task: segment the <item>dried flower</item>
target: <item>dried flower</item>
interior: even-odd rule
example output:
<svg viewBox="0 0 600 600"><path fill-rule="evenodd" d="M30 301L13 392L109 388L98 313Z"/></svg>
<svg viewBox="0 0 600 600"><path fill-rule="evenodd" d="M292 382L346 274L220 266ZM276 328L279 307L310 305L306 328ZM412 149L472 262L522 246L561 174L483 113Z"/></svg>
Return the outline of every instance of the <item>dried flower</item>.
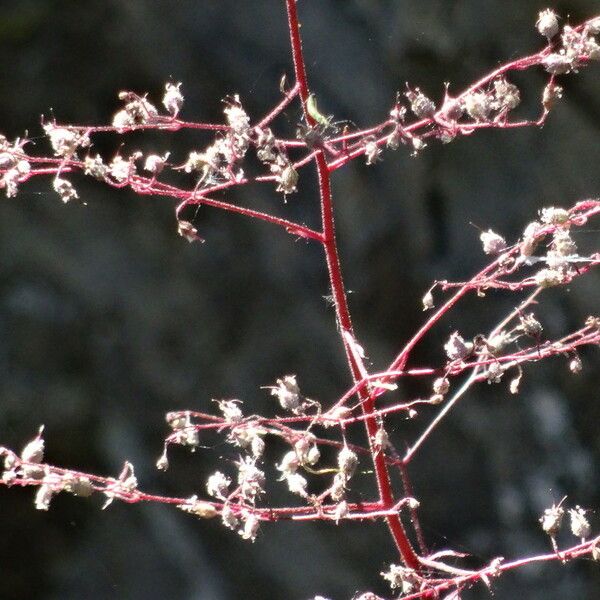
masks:
<svg viewBox="0 0 600 600"><path fill-rule="evenodd" d="M421 119L430 118L434 116L436 109L435 103L431 100L417 88L413 91L409 89L405 94L410 103L411 109L416 116Z"/></svg>
<svg viewBox="0 0 600 600"><path fill-rule="evenodd" d="M72 494L79 497L89 497L94 492L94 488L89 478L84 476L76 475L68 475L63 477L63 489Z"/></svg>
<svg viewBox="0 0 600 600"><path fill-rule="evenodd" d="M198 429L195 426L191 425L177 431L174 435L173 442L181 445L190 447L192 452L196 449L200 442Z"/></svg>
<svg viewBox="0 0 600 600"><path fill-rule="evenodd" d="M500 78L493 81L495 97L493 103L493 109L501 111L506 110L511 110L517 107L520 102L520 92L516 85L510 83L504 78Z"/></svg>
<svg viewBox="0 0 600 600"><path fill-rule="evenodd" d="M576 355L572 356L570 360L569 361L569 369L572 373L577 374L581 372L583 368L583 365L580 357L576 354Z"/></svg>
<svg viewBox="0 0 600 600"><path fill-rule="evenodd" d="M587 511L577 505L574 509L569 509L570 523L571 531L573 535L583 540L589 536L591 532L591 527L585 515Z"/></svg>
<svg viewBox="0 0 600 600"><path fill-rule="evenodd" d="M165 447L162 454L161 455L157 460L155 464L156 468L161 471L165 471L168 470L169 464L169 462L167 454L167 450L166 445Z"/></svg>
<svg viewBox="0 0 600 600"><path fill-rule="evenodd" d="M165 86L165 93L163 97L162 102L167 111L174 117L176 117L180 111L183 104L184 99L180 89L182 83L173 84L168 82Z"/></svg>
<svg viewBox="0 0 600 600"><path fill-rule="evenodd" d="M486 121L493 109L493 97L485 92L472 92L464 98L464 106L466 111L471 118L477 121Z"/></svg>
<svg viewBox="0 0 600 600"><path fill-rule="evenodd" d="M250 118L243 108L240 101L239 95L236 94L226 102L226 106L224 111L228 124L236 134L240 135L248 132L250 125Z"/></svg>
<svg viewBox="0 0 600 600"><path fill-rule="evenodd" d="M256 467L255 460L249 457L246 457L238 462L238 476L237 481L240 486L240 493L249 502L253 503L257 497L261 495L264 491L263 487L265 483L265 477L264 472Z"/></svg>
<svg viewBox="0 0 600 600"><path fill-rule="evenodd" d="M599 317L591 315L586 318L585 324L586 326L600 331L600 317Z"/></svg>
<svg viewBox="0 0 600 600"><path fill-rule="evenodd" d="M569 25L565 25L561 37L563 48L560 53L565 55L572 63L573 67L578 66L579 60L582 55L586 54L586 45L587 39L585 35Z"/></svg>
<svg viewBox="0 0 600 600"><path fill-rule="evenodd" d="M275 162L277 159L280 151L276 144L276 139L271 129L269 128L263 128L256 126L254 130L256 137L255 142L257 157L263 162L268 163Z"/></svg>
<svg viewBox="0 0 600 600"><path fill-rule="evenodd" d="M20 457L22 461L32 463L42 463L44 456L44 440L41 436L45 427L41 426L38 431L38 435L25 446L21 452Z"/></svg>
<svg viewBox="0 0 600 600"><path fill-rule="evenodd" d="M428 290L422 299L423 311L429 310L430 309L434 307L434 300L433 295L431 290Z"/></svg>
<svg viewBox="0 0 600 600"><path fill-rule="evenodd" d="M168 151L164 156L154 155L148 155L145 161L144 166L144 170L150 172L154 175L158 175L163 169L168 158L170 154Z"/></svg>
<svg viewBox="0 0 600 600"><path fill-rule="evenodd" d="M55 177L53 184L53 188L58 194L63 202L67 203L72 200L78 198L77 192L72 183L67 180L60 177Z"/></svg>
<svg viewBox="0 0 600 600"><path fill-rule="evenodd" d="M304 412L304 407L302 402L299 388L296 377L295 375L287 375L276 381L277 386L273 386L266 388L271 390L271 395L276 396L281 407L285 410L292 412L296 414L300 414Z"/></svg>
<svg viewBox="0 0 600 600"><path fill-rule="evenodd" d="M400 129L398 127L388 135L386 142L386 147L392 150L397 150L400 144L402 137Z"/></svg>
<svg viewBox="0 0 600 600"><path fill-rule="evenodd" d="M347 502L344 500L338 503L334 512L334 517L336 524L339 524L339 521L344 518L349 514L349 508Z"/></svg>
<svg viewBox="0 0 600 600"><path fill-rule="evenodd" d="M516 394L518 393L521 380L523 373L522 369L518 366L518 373L510 382L509 386L509 390L511 394Z"/></svg>
<svg viewBox="0 0 600 600"><path fill-rule="evenodd" d="M520 323L519 328L527 335L536 338L540 336L543 331L543 328L540 322L538 321L533 313L523 314L519 315Z"/></svg>
<svg viewBox="0 0 600 600"><path fill-rule="evenodd" d="M317 445L313 445L309 450L302 464L315 465L319 461L320 457L320 451Z"/></svg>
<svg viewBox="0 0 600 600"><path fill-rule="evenodd" d="M560 271L555 269L545 268L539 271L535 274L534 279L535 283L540 287L544 288L556 286L561 284L565 282L564 274Z"/></svg>
<svg viewBox="0 0 600 600"><path fill-rule="evenodd" d="M239 523L239 519L238 518L229 504L225 504L222 510L221 515L222 523L228 528L234 530L238 527Z"/></svg>
<svg viewBox="0 0 600 600"><path fill-rule="evenodd" d="M21 175L18 170L15 168L9 170L5 172L0 183L0 187L5 187L5 193L7 198L11 198L17 195L18 189L18 185L21 179Z"/></svg>
<svg viewBox="0 0 600 600"><path fill-rule="evenodd" d="M219 408L223 414L224 418L227 423L236 423L240 422L243 418L243 414L239 406L242 402L236 399L230 400L213 400L218 403Z"/></svg>
<svg viewBox="0 0 600 600"><path fill-rule="evenodd" d="M289 491L294 494L298 495L302 497L307 497L306 487L307 489L307 482L306 478L299 473L291 473L283 477L287 483Z"/></svg>
<svg viewBox="0 0 600 600"><path fill-rule="evenodd" d="M562 523L562 519L564 515L564 510L561 505L561 502L557 505L553 504L551 508L545 509L544 513L539 520L543 529L550 537L554 538L560 529Z"/></svg>
<svg viewBox="0 0 600 600"><path fill-rule="evenodd" d="M322 416L321 424L326 428L335 426L340 424L340 421L347 418L351 415L352 411L350 407L344 406L337 406L330 410Z"/></svg>
<svg viewBox="0 0 600 600"><path fill-rule="evenodd" d="M244 522L244 526L239 532L239 533L243 539L248 539L252 541L255 541L259 528L260 522L257 516L253 513L245 512L242 516Z"/></svg>
<svg viewBox="0 0 600 600"><path fill-rule="evenodd" d="M105 488L104 493L107 499L102 507L103 510L107 508L112 502L116 498L130 497L137 489L138 483L134 470L133 464L126 460L117 480L110 484Z"/></svg>
<svg viewBox="0 0 600 600"><path fill-rule="evenodd" d="M255 458L258 458L263 455L266 445L264 439L260 436L263 435L258 433L253 436L250 444L252 456Z"/></svg>
<svg viewBox="0 0 600 600"><path fill-rule="evenodd" d="M390 444L388 435L383 426L380 426L373 438L373 445L376 452L378 453L387 448Z"/></svg>
<svg viewBox="0 0 600 600"><path fill-rule="evenodd" d="M522 241L520 245L520 251L522 256L531 256L535 250L539 241L539 233L542 228L542 225L536 221L535 221L528 224L524 231Z"/></svg>
<svg viewBox="0 0 600 600"><path fill-rule="evenodd" d="M486 232L481 233L480 238L483 244L483 249L485 254L492 255L496 255L501 253L505 251L507 246L506 242L503 237L497 234L490 229Z"/></svg>
<svg viewBox="0 0 600 600"><path fill-rule="evenodd" d="M569 218L569 213L567 209L552 207L547 208L543 208L540 212L540 218L543 224L561 225L565 224Z"/></svg>
<svg viewBox="0 0 600 600"><path fill-rule="evenodd" d="M449 391L450 383L448 379L444 377L440 377L442 378L437 378L434 382L432 387L435 394L440 394L444 395Z"/></svg>
<svg viewBox="0 0 600 600"><path fill-rule="evenodd" d="M407 110L405 106L401 105L398 97L398 101L390 111L389 116L398 124L403 123L406 117Z"/></svg>
<svg viewBox="0 0 600 600"><path fill-rule="evenodd" d="M99 180L103 181L105 180L109 170L107 166L105 165L101 156L97 154L95 157L87 156L84 161L84 173L93 177Z"/></svg>
<svg viewBox="0 0 600 600"><path fill-rule="evenodd" d="M41 510L48 511L51 500L55 492L51 484L44 483L38 487L35 497L34 503L36 510Z"/></svg>
<svg viewBox="0 0 600 600"><path fill-rule="evenodd" d="M297 191L297 184L299 177L298 173L290 163L280 170L280 171L276 178L278 185L276 190L285 194L285 195L293 193Z"/></svg>
<svg viewBox="0 0 600 600"><path fill-rule="evenodd" d="M550 9L545 9L539 13L536 25L538 32L549 40L555 36L559 32L558 18L557 14Z"/></svg>
<svg viewBox="0 0 600 600"><path fill-rule="evenodd" d="M291 450L284 455L282 460L280 464L275 467L282 472L285 476L296 472L300 465L300 459L299 459L296 451Z"/></svg>
<svg viewBox="0 0 600 600"><path fill-rule="evenodd" d="M346 478L340 473L336 473L333 479L332 485L329 491L329 495L334 502L338 502L342 501L345 497L346 483Z"/></svg>
<svg viewBox="0 0 600 600"><path fill-rule="evenodd" d="M454 98L449 95L448 90L449 84L446 84L446 91L443 105L442 109L446 118L450 121L455 122L459 120L464 114L465 108L462 99L458 98Z"/></svg>
<svg viewBox="0 0 600 600"><path fill-rule="evenodd" d="M415 156L428 145L426 143L422 138L414 136L413 136L410 138L413 147L413 151L410 156Z"/></svg>
<svg viewBox="0 0 600 600"><path fill-rule="evenodd" d="M210 165L210 160L207 153L202 153L193 151L189 153L186 163L183 166L183 168L186 173L190 173L194 171L201 171L205 172Z"/></svg>
<svg viewBox="0 0 600 600"><path fill-rule="evenodd" d="M548 73L554 75L567 74L573 67L573 62L571 58L562 53L553 53L546 56L542 61L542 63Z"/></svg>
<svg viewBox="0 0 600 600"><path fill-rule="evenodd" d="M346 480L350 479L354 473L358 464L358 458L356 453L346 446L343 447L338 454L337 461L340 473Z"/></svg>
<svg viewBox="0 0 600 600"><path fill-rule="evenodd" d="M569 230L565 229L558 229L553 233L552 247L560 256L573 256L577 255L577 246L570 234Z"/></svg>
<svg viewBox="0 0 600 600"><path fill-rule="evenodd" d="M504 368L499 362L494 362L489 365L485 374L488 383L499 383L501 380L504 373Z"/></svg>
<svg viewBox="0 0 600 600"><path fill-rule="evenodd" d="M126 102L124 108L116 113L113 118L113 126L122 131L135 125L141 125L153 122L159 114L156 107L147 100L145 96L141 97L133 92L127 91L121 91L118 98Z"/></svg>
<svg viewBox="0 0 600 600"><path fill-rule="evenodd" d="M191 416L188 411L184 412L171 412L166 415L167 422L174 432L168 439L169 443L173 443L192 447L191 448L193 452L200 442L199 435L199 429L192 423Z"/></svg>
<svg viewBox="0 0 600 600"><path fill-rule="evenodd" d="M584 42L583 54L584 54L591 60L600 60L600 46L594 38L587 38Z"/></svg>
<svg viewBox="0 0 600 600"><path fill-rule="evenodd" d="M450 360L463 360L471 354L473 350L473 344L464 340L460 334L457 331L452 334L444 346L444 349L447 355Z"/></svg>
<svg viewBox="0 0 600 600"><path fill-rule="evenodd" d="M371 138L365 144L365 150L366 164L369 165L375 164L377 162L381 159L382 150L378 145L375 139Z"/></svg>
<svg viewBox="0 0 600 600"><path fill-rule="evenodd" d="M85 146L89 144L89 138L80 134L74 130L62 127L58 127L54 124L50 123L46 123L43 127L49 139L55 155L63 157L69 157L73 155L79 146Z"/></svg>
<svg viewBox="0 0 600 600"><path fill-rule="evenodd" d="M239 447L245 448L249 448L254 458L259 458L264 451L265 443L261 436L265 435L265 430L258 425L256 421L243 421L232 427L227 437L228 441Z"/></svg>
<svg viewBox="0 0 600 600"><path fill-rule="evenodd" d="M188 221L183 220L179 219L177 222L178 228L178 234L189 242L191 243L197 241L204 242L204 239L199 236L196 228Z"/></svg>
<svg viewBox="0 0 600 600"><path fill-rule="evenodd" d="M314 465L320 460L320 451L315 442L315 436L308 432L304 432L303 436L294 443L294 450L298 460L304 465Z"/></svg>
<svg viewBox="0 0 600 600"><path fill-rule="evenodd" d="M494 355L498 355L505 347L511 340L510 335L506 331L502 330L489 337L485 342L486 347L489 352Z"/></svg>
<svg viewBox="0 0 600 600"><path fill-rule="evenodd" d="M400 588L403 594L409 594L418 589L419 578L416 572L412 569L399 565L391 564L389 570L385 572L380 573L384 579L388 580L392 589Z"/></svg>
<svg viewBox="0 0 600 600"><path fill-rule="evenodd" d="M545 87L543 92L542 101L543 105L546 110L550 110L554 106L555 101L562 98L563 88L555 83L550 81Z"/></svg>
<svg viewBox="0 0 600 600"><path fill-rule="evenodd" d="M15 155L11 152L0 152L0 170L5 171L15 167L17 163L17 159Z"/></svg>
<svg viewBox="0 0 600 600"><path fill-rule="evenodd" d="M231 479L218 470L208 477L206 488L209 495L223 500L227 495L229 486L231 485Z"/></svg>
<svg viewBox="0 0 600 600"><path fill-rule="evenodd" d="M117 154L110 164L110 175L119 182L126 182L135 172L135 166L132 161L123 159L123 157Z"/></svg>
<svg viewBox="0 0 600 600"><path fill-rule="evenodd" d="M585 30L588 34L593 35L600 33L600 17L596 17L589 21L586 25Z"/></svg>
<svg viewBox="0 0 600 600"><path fill-rule="evenodd" d="M31 169L31 164L26 160L22 159L17 162L16 168L17 172L21 175L24 175L30 173Z"/></svg>
<svg viewBox="0 0 600 600"><path fill-rule="evenodd" d="M121 132L125 131L127 128L132 127L135 123L133 117L125 110L123 109L116 112L113 116L112 122L112 126Z"/></svg>

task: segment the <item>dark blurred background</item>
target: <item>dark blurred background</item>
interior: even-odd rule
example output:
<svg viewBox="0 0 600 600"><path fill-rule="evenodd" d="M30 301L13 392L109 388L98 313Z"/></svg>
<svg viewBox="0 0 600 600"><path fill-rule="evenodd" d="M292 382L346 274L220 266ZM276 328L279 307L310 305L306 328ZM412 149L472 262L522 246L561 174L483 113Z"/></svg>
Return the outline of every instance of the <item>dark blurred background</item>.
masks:
<svg viewBox="0 0 600 600"><path fill-rule="evenodd" d="M45 423L49 462L115 476L126 458L133 462L143 490L180 496L203 493L206 475L219 463L224 470L236 454L212 438L195 454L173 451L167 474L154 468L166 430L163 413L176 409L215 410L210 398L242 397L249 412L274 413L274 403L260 387L287 373L296 373L305 394L329 403L350 383L336 331L322 257L316 244L296 242L276 227L208 209L200 210L196 224L207 243L188 245L176 232L172 201L111 190L93 182L72 178L87 206L62 205L47 181L34 180L0 205L0 443L19 448ZM543 129L482 132L444 146L433 143L415 159L403 147L373 168L356 163L334 175L334 189L340 247L358 337L365 343L373 369L384 367L422 319L420 299L434 278L463 279L485 264L474 224L514 239L542 206L565 206L599 193L600 69L595 65L564 81L565 97ZM304 600L317 593L340 600L367 589L390 595L378 574L396 557L383 525L280 524L265 527L253 545L219 526L161 506L130 506L117 502L101 513L101 498L56 497L48 514L34 510L32 490L0 489L0 598L52 600L90 598L229 600L245 598ZM167 80L184 82L184 118L200 121L220 120L224 96L238 92L250 114L257 118L278 100L281 73L291 74L284 3L278 0L95 1L21 0L0 3L0 131L11 138L29 132L41 152L49 152L40 129L40 114L68 123L107 123L118 106L118 90L147 91L158 104ZM506 384L474 388L422 450L411 469L428 543L435 549L449 547L473 554L477 565L496 556L517 557L550 549L536 521L544 508L568 493L568 503L599 507L598 350L583 352L584 372L573 377L562 358L526 368L519 396L509 395ZM382 120L407 80L439 101L446 80L456 92L499 64L542 46L533 24L544 3L523 0L305 1L300 3L308 70L323 111L364 126ZM533 567L504 577L494 586L496 599L590 599L600 597L598 565L582 560L576 564ZM549 337L577 328L600 304L600 278L596 272L568 287L544 293L538 313ZM491 293L483 300L469 300L440 326L416 357L422 363L440 363L444 339L456 328L469 335L488 330L516 304L513 296ZM265 187L249 187L227 196L229 200L316 225L318 212L311 173L286 205ZM208 138L180 133L128 140L126 150L172 151L172 160L182 162L190 149L203 147ZM535 115L545 74L535 70L513 80L521 86L522 115ZM412 440L435 413L424 409L415 422L393 421L394 441L401 448ZM573 23L593 15L599 4L590 0L573 0L553 6ZM598 247L598 226L593 224L577 237L582 247ZM117 138L99 139L97 149L109 158L119 149ZM425 382L397 392L405 398L426 394ZM300 116L296 107L287 111L282 125L293 129ZM489 591L479 587L464 598L488 598Z"/></svg>

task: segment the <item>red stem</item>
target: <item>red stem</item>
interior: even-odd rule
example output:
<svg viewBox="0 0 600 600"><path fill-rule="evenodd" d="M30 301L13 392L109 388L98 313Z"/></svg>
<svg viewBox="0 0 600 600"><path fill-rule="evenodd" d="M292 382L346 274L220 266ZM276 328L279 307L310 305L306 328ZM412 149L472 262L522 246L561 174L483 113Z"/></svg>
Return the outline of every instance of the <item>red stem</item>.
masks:
<svg viewBox="0 0 600 600"><path fill-rule="evenodd" d="M330 174L323 151L318 149L315 158L318 176L323 232L323 243L336 315L341 331L347 331L354 337L340 265L335 235L335 223L333 211ZM375 399L367 394L364 389L359 394L372 456L381 503L384 508L392 508L394 504L393 492L384 454L374 447L373 441L378 429L377 418L373 415ZM306 109L309 92L302 48L296 0L286 0L290 37L296 80L298 85L305 118L308 125L312 127L316 123ZM397 513L386 517L388 526L403 561L407 567L420 571L420 564ZM347 360L354 382L360 381L362 377L360 370L344 340Z"/></svg>
<svg viewBox="0 0 600 600"><path fill-rule="evenodd" d="M258 123L258 127L265 127L285 109L292 101L296 97L298 93L298 83L293 88L286 93L284 99L272 110Z"/></svg>

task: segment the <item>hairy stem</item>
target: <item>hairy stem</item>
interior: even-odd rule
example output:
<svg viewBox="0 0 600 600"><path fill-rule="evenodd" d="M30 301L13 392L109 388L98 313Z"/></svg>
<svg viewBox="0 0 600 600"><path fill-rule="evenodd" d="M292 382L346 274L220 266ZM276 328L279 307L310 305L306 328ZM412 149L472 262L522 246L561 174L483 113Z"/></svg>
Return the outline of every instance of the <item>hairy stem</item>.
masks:
<svg viewBox="0 0 600 600"><path fill-rule="evenodd" d="M353 329L344 286L337 247L331 189L331 179L325 155L321 149L317 151L315 158L318 177L323 231L323 243L328 270L329 278L337 319L341 332L347 359L354 383L363 379L359 368L343 336L344 330L353 337ZM381 502L384 508L391 508L394 504L394 497L390 477L383 453L375 447L373 441L378 429L377 419L373 414L375 407L375 398L370 396L364 389L359 394L363 413L366 417L365 422ZM308 126L315 126L315 121L306 109L309 91L300 35L296 0L286 0L290 37L296 81L298 85L305 118ZM398 514L394 513L386 517L388 527L404 563L412 569L420 570L421 566Z"/></svg>

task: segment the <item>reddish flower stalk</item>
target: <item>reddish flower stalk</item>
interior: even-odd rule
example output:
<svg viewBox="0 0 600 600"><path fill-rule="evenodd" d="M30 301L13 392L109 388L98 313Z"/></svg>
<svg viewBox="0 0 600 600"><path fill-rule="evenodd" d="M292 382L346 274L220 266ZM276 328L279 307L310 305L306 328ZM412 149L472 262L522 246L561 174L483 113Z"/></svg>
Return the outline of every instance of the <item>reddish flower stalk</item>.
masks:
<svg viewBox="0 0 600 600"><path fill-rule="evenodd" d="M329 280L339 328L341 333L346 332L354 336L341 270L337 248L332 200L330 172L326 160L323 149L319 149L316 156L316 166L318 175L323 231L323 241L329 276ZM391 509L394 504L394 497L389 474L383 454L374 447L374 440L379 427L373 412L375 408L375 400L364 390L359 390L359 396L363 413L366 418L365 423L376 474L378 489L382 506ZM307 109L309 90L304 62L296 0L286 0L288 20L296 80L299 85L305 119L309 126L314 127L317 123ZM420 565L398 514L394 513L387 516L388 526L404 563L411 569L420 570ZM362 378L359 368L347 344L344 339L347 360L355 383Z"/></svg>

